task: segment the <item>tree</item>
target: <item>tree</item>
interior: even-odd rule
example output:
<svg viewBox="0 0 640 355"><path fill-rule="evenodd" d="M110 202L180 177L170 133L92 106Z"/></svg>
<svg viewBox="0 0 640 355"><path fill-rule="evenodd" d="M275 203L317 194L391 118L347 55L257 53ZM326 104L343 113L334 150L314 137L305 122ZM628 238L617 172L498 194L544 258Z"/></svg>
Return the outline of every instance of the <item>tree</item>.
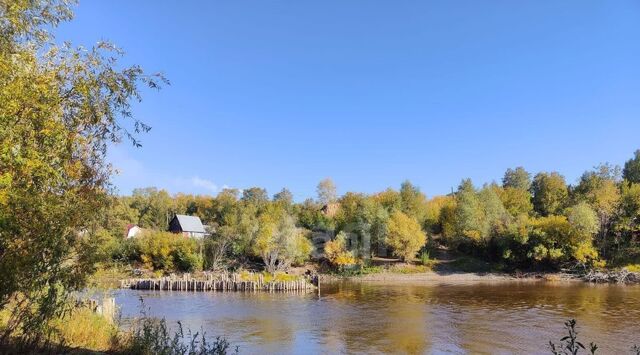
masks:
<svg viewBox="0 0 640 355"><path fill-rule="evenodd" d="M611 223L611 244L609 259L614 259L616 262L638 260L640 257L640 183L623 183L621 187L621 196L618 210Z"/></svg>
<svg viewBox="0 0 640 355"><path fill-rule="evenodd" d="M288 189L284 188L279 192L277 193L273 196L273 201L284 203L285 205L289 206L293 204L293 195Z"/></svg>
<svg viewBox="0 0 640 355"><path fill-rule="evenodd" d="M149 76L139 66L121 67L117 61L123 53L113 45L101 42L89 49L75 49L69 44L58 46L50 35L52 26L71 19L72 12L68 1L58 0L0 2L0 307L4 308L11 303L13 316L0 336L2 341L20 335L28 346L34 346L44 338L48 320L60 314L70 292L82 289L94 266L94 251L91 229L107 199L111 169L106 159L107 146L127 138L136 146L140 145L136 135L150 128L133 116L130 103L141 98L141 86L157 88L164 79L160 76Z"/></svg>
<svg viewBox="0 0 640 355"><path fill-rule="evenodd" d="M483 216L483 207L471 180L466 178L460 185L456 194L455 225L456 233L458 238L463 237L469 238L473 241L479 241L482 237L484 233Z"/></svg>
<svg viewBox="0 0 640 355"><path fill-rule="evenodd" d="M569 243L572 232L572 227L565 216L550 215L536 219L532 221L529 244L531 248L528 254L529 258L538 262L546 262L550 264L555 265L568 259L569 252L572 245Z"/></svg>
<svg viewBox="0 0 640 355"><path fill-rule="evenodd" d="M435 234L443 233L442 216L443 209L446 205L451 203L454 198L451 196L436 196L427 201L425 205L425 220L424 224L425 230Z"/></svg>
<svg viewBox="0 0 640 355"><path fill-rule="evenodd" d="M333 265L341 269L347 266L356 264L356 259L353 254L353 253L348 250L346 246L346 233L340 231L334 240L329 241L325 243L324 250L325 256L329 261Z"/></svg>
<svg viewBox="0 0 640 355"><path fill-rule="evenodd" d="M173 201L167 190L159 190L155 187L142 188L134 189L131 198L131 202L130 206L138 211L138 223L141 227L162 230L168 229L168 223L174 212L172 207Z"/></svg>
<svg viewBox="0 0 640 355"><path fill-rule="evenodd" d="M498 194L504 206L511 216L516 217L522 215L529 215L533 211L532 196L529 190L525 190L518 188L509 187L501 188L493 188Z"/></svg>
<svg viewBox="0 0 640 355"><path fill-rule="evenodd" d="M304 230L296 228L294 220L285 210L272 204L259 218L259 229L253 244L253 250L255 254L263 259L267 271L272 273L281 270L287 270L293 263L305 261L312 249L311 243L308 239Z"/></svg>
<svg viewBox="0 0 640 355"><path fill-rule="evenodd" d="M478 192L478 198L482 207L483 216L482 217L482 223L481 236L486 240L493 236L496 231L505 228L509 221L510 216L501 201L496 191L497 186L486 185Z"/></svg>
<svg viewBox="0 0 640 355"><path fill-rule="evenodd" d="M526 171L523 167L518 167L514 169L510 168L506 171L502 180L503 186L505 188L512 188L522 190L529 190L531 186L531 174Z"/></svg>
<svg viewBox="0 0 640 355"><path fill-rule="evenodd" d="M418 251L426 244L426 237L419 224L416 220L399 211L395 211L390 216L388 223L387 232L388 230L387 241L388 245L393 248L395 255L399 257L404 261L407 262L413 259Z"/></svg>
<svg viewBox="0 0 640 355"><path fill-rule="evenodd" d="M535 176L532 185L533 201L534 210L541 215L544 216L560 214L568 202L568 188L563 176L556 172L547 173L542 171Z"/></svg>
<svg viewBox="0 0 640 355"><path fill-rule="evenodd" d="M321 204L325 205L336 202L337 198L336 186L331 178L326 178L321 180L317 186L317 190L318 200Z"/></svg>
<svg viewBox="0 0 640 355"><path fill-rule="evenodd" d="M567 213L568 221L581 236L591 236L597 233L599 228L599 224L598 217L594 210L585 202L582 202L568 209Z"/></svg>
<svg viewBox="0 0 640 355"><path fill-rule="evenodd" d="M640 183L640 150L635 150L634 157L626 162L623 169L623 178L628 181L632 183Z"/></svg>
<svg viewBox="0 0 640 355"><path fill-rule="evenodd" d="M581 202L567 210L567 217L568 221L573 228L569 241L570 255L578 262L582 264L590 263L594 265L600 265L598 258L598 252L593 246L593 238L599 229L599 220L595 211L585 202Z"/></svg>
<svg viewBox="0 0 640 355"><path fill-rule="evenodd" d="M426 211L426 204L427 200L425 195L421 192L419 188L407 180L401 184L400 192L401 208L402 212L418 220L420 224L424 223Z"/></svg>
<svg viewBox="0 0 640 355"><path fill-rule="evenodd" d="M335 217L336 225L337 230L354 234L357 238L351 239L353 244L350 246L356 257L368 258L373 255L386 253L386 247L384 240L386 233L386 225L388 217L388 212L376 199L362 194L348 192L339 199L340 207Z"/></svg>
<svg viewBox="0 0 640 355"><path fill-rule="evenodd" d="M600 223L598 243L602 251L606 252L608 241L606 237L608 233L611 220L618 206L620 198L620 192L617 183L620 170L618 167L613 167L606 164L596 167L594 170L586 172L581 176L579 183L572 192L573 200L577 203L584 201L588 203L596 212Z"/></svg>
<svg viewBox="0 0 640 355"><path fill-rule="evenodd" d="M268 195L266 189L261 188L257 187L253 187L243 190L241 201L258 206L264 206L269 200Z"/></svg>

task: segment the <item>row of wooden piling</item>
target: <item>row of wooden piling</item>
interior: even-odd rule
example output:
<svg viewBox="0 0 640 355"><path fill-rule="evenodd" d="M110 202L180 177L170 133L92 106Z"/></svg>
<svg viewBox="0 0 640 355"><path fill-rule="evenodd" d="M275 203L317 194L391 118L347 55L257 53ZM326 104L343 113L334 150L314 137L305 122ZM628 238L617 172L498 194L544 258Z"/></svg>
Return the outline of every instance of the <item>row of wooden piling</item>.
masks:
<svg viewBox="0 0 640 355"><path fill-rule="evenodd" d="M316 289L317 281L317 276L302 276L295 280L287 281L273 281L265 282L263 274L250 274L244 278L237 274L208 274L200 278L193 278L188 274L177 277L175 276L170 276L158 278L136 279L130 279L120 280L121 288L128 288L138 290L156 290L179 291L273 291L306 291Z"/></svg>

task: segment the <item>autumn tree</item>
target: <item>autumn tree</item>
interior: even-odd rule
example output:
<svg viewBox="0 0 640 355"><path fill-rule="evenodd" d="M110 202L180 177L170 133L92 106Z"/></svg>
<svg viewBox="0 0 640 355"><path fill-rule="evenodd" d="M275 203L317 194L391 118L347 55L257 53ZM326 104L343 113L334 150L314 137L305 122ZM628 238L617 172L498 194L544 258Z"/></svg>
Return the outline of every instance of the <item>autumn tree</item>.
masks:
<svg viewBox="0 0 640 355"><path fill-rule="evenodd" d="M594 170L585 172L581 177L578 184L572 192L573 200L577 203L582 201L586 202L594 209L598 216L600 224L599 233L599 242L602 249L606 248L606 238L611 220L618 206L620 198L620 192L617 183L619 176L620 169L605 164L597 167Z"/></svg>
<svg viewBox="0 0 640 355"><path fill-rule="evenodd" d="M293 204L293 195L288 189L284 188L279 192L273 195L273 201L282 203L286 205L287 206L289 206Z"/></svg>
<svg viewBox="0 0 640 355"><path fill-rule="evenodd" d="M71 2L62 0L40 0L36 1L0 1L0 307L13 306L12 316L0 336L0 342L19 335L30 348L44 339L49 319L61 314L70 292L82 289L89 274L93 271L95 249L90 226L94 224L103 206L107 203L111 170L106 158L107 147L126 138L138 147L137 133L150 129L132 115L131 102L141 100L141 86L157 88L163 77L147 75L139 66L124 67L118 63L123 51L108 43L101 42L88 49L75 48L68 44L59 45L51 36L51 28L72 18Z"/></svg>
<svg viewBox="0 0 640 355"><path fill-rule="evenodd" d="M354 265L357 261L352 252L347 249L346 242L347 238L345 232L339 232L335 239L329 241L325 243L324 250L325 256L330 263L339 268L342 269L347 266Z"/></svg>
<svg viewBox="0 0 640 355"><path fill-rule="evenodd" d="M400 193L400 203L402 212L416 219L420 224L424 223L426 211L426 204L427 200L425 195L421 192L419 188L407 180L402 183L399 193Z"/></svg>
<svg viewBox="0 0 640 355"><path fill-rule="evenodd" d="M307 259L312 249L311 243L308 239L305 230L296 227L294 218L290 215L282 208L276 205L271 205L267 209L259 218L259 228L252 247L253 251L257 256L261 257L265 265L266 270L271 273L281 270L286 270L294 263L300 263Z"/></svg>
<svg viewBox="0 0 640 355"><path fill-rule="evenodd" d="M542 216L546 216L556 214L560 214L568 202L568 187L563 176L556 172L547 173L545 172L540 172L534 177L531 188L533 195L533 200L532 200L535 211Z"/></svg>
<svg viewBox="0 0 640 355"><path fill-rule="evenodd" d="M411 261L419 250L426 244L426 237L419 224L416 220L399 211L395 211L390 215L387 228L387 242L390 247L393 248L394 254L406 262Z"/></svg>
<svg viewBox="0 0 640 355"><path fill-rule="evenodd" d="M316 191L318 196L318 200L321 204L325 205L336 202L337 198L337 192L335 184L331 178L325 178L318 183Z"/></svg>
<svg viewBox="0 0 640 355"><path fill-rule="evenodd" d="M523 167L518 167L514 169L510 168L506 171L502 180L502 186L505 188L512 188L522 190L529 190L531 186L531 174L526 171Z"/></svg>
<svg viewBox="0 0 640 355"><path fill-rule="evenodd" d="M599 230L599 220L595 211L585 202L581 202L567 209L567 220L573 228L568 241L566 244L570 251L570 255L578 262L582 264L602 265L599 261L599 255L593 244L593 238Z"/></svg>

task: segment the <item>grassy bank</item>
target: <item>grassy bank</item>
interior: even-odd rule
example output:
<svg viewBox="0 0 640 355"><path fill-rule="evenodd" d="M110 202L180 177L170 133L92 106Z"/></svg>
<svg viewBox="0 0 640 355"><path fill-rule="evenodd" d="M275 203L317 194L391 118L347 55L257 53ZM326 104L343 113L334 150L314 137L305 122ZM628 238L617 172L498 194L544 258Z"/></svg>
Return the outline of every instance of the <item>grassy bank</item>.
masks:
<svg viewBox="0 0 640 355"><path fill-rule="evenodd" d="M0 353L13 354L33 353L34 354L133 354L148 355L155 354L176 355L180 354L199 355L211 354L220 355L239 352L224 338L219 337L212 339L208 338L206 334L183 329L179 322L176 332L170 332L166 321L153 318L148 316L142 303L140 316L132 322L131 326L126 331L119 327L118 323L92 311L86 307L73 307L62 316L52 320L47 325L48 334L46 339L35 344L22 344L17 341L9 340L8 344L0 344ZM4 310L0 315L0 332L5 326L10 315Z"/></svg>

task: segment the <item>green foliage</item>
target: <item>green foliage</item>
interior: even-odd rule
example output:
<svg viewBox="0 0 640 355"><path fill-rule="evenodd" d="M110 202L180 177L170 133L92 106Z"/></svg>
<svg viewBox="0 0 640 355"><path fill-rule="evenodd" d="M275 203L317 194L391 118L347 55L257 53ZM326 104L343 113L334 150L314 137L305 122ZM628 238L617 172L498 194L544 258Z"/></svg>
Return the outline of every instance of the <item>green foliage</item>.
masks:
<svg viewBox="0 0 640 355"><path fill-rule="evenodd" d="M530 189L531 185L531 175L522 167L518 167L514 169L510 168L506 171L502 180L503 188L509 188L526 191Z"/></svg>
<svg viewBox="0 0 640 355"><path fill-rule="evenodd" d="M613 214L618 204L620 197L617 181L618 172L619 168L606 165L601 165L593 171L585 172L581 177L579 183L575 188L573 192L573 199L576 201L585 201L589 203L603 220L603 224Z"/></svg>
<svg viewBox="0 0 640 355"><path fill-rule="evenodd" d="M293 264L299 264L304 262L308 257L312 250L312 246L305 231L296 227L294 218L290 215L280 205L270 205L264 213L259 216L258 222L258 230L255 239L252 243L252 250L255 255L261 257L265 265L268 272L273 273L279 270L286 270Z"/></svg>
<svg viewBox="0 0 640 355"><path fill-rule="evenodd" d="M540 172L534 178L531 188L533 195L533 200L532 200L535 211L542 216L546 216L556 214L561 214L568 201L568 188L563 176L556 172L547 173L545 172Z"/></svg>
<svg viewBox="0 0 640 355"><path fill-rule="evenodd" d="M532 196L529 190L520 189L511 187L499 188L493 188L495 190L509 214L514 217L521 215L529 215L533 212Z"/></svg>
<svg viewBox="0 0 640 355"><path fill-rule="evenodd" d="M427 250L423 250L419 255L419 259L421 264L426 266L429 265L430 265L431 261L430 256L430 252Z"/></svg>
<svg viewBox="0 0 640 355"><path fill-rule="evenodd" d="M553 355L574 355L579 354L581 350L587 350L585 346L579 341L577 339L576 321L572 319L564 323L565 328L567 332L567 335L561 338L559 344L556 344L551 341L549 343L550 348ZM588 350L590 354L595 354L598 348L597 344L590 343Z"/></svg>
<svg viewBox="0 0 640 355"><path fill-rule="evenodd" d="M387 232L387 222L389 215L388 211L376 200L363 194L349 193L348 192L339 200L340 207L334 219L336 223L336 230L349 233L357 237L352 239L351 250L359 257L366 258L385 248L385 239ZM367 246L371 245L371 250L362 250Z"/></svg>
<svg viewBox="0 0 640 355"><path fill-rule="evenodd" d="M624 179L632 183L640 183L640 150L636 150L633 158L624 163L624 167L622 173Z"/></svg>
<svg viewBox="0 0 640 355"><path fill-rule="evenodd" d="M43 326L47 320L59 315L69 293L83 288L88 276L94 269L97 249L91 236L103 208L108 202L109 179L111 171L106 159L107 146L127 138L135 145L140 145L135 135L150 128L132 116L131 101L141 100L141 87L157 88L163 77L147 75L139 66L123 67L119 62L122 52L110 43L99 42L93 48L75 48L51 37L52 27L72 17L71 0L3 1L0 22L0 308L20 296L22 301L18 319L0 336L0 342L19 333L29 343L38 344L45 336Z"/></svg>
<svg viewBox="0 0 640 355"><path fill-rule="evenodd" d="M456 237L463 238L462 243L467 241L476 242L480 241L485 231L483 217L483 210L482 205L475 188L469 178L462 181L456 194L455 225Z"/></svg>
<svg viewBox="0 0 640 355"><path fill-rule="evenodd" d="M158 270L169 271L174 270L190 272L202 269L202 258L199 252L200 250L199 242L193 239L184 237L180 234L176 234L168 232L146 231L143 235L135 239L139 260L149 267Z"/></svg>
<svg viewBox="0 0 640 355"><path fill-rule="evenodd" d="M335 222L332 218L325 215L321 212L322 205L310 199L306 199L303 203L295 206L294 211L298 218L298 222L301 227L311 230L318 230L327 231L335 229Z"/></svg>
<svg viewBox="0 0 640 355"><path fill-rule="evenodd" d="M288 189L284 188L278 193L277 193L273 196L273 200L274 202L278 202L283 204L286 206L291 206L293 203L293 195Z"/></svg>
<svg viewBox="0 0 640 355"><path fill-rule="evenodd" d="M131 198L130 206L139 212L137 224L138 223L140 227L153 229L164 230L168 229L168 223L172 215L173 210L172 206L173 202L169 193L165 190L159 190L154 187L134 189Z"/></svg>
<svg viewBox="0 0 640 355"><path fill-rule="evenodd" d="M427 200L425 195L421 193L419 188L407 180L401 184L400 193L400 203L402 212L418 221L418 223L423 224L425 220L426 206Z"/></svg>

